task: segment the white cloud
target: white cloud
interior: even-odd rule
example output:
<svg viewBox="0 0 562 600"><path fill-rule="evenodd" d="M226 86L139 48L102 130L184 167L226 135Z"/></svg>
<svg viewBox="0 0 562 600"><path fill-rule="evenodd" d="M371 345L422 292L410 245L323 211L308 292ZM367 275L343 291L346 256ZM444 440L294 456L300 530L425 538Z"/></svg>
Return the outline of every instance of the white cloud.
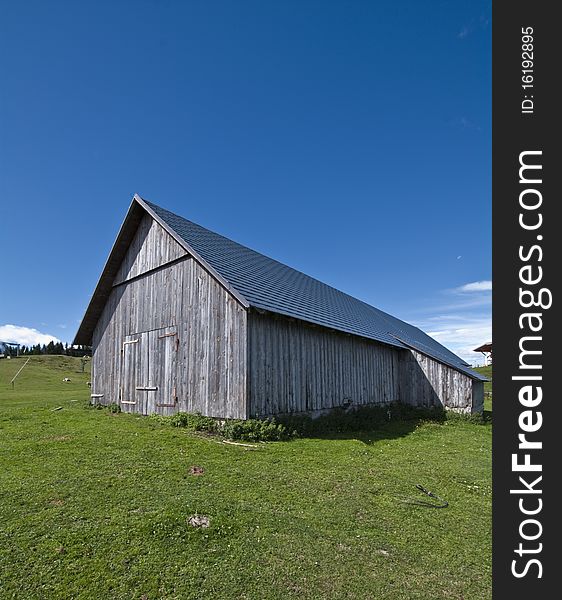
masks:
<svg viewBox="0 0 562 600"><path fill-rule="evenodd" d="M483 281L479 281L468 283L455 289L455 291L462 292L473 292L492 291L492 281L485 280Z"/></svg>
<svg viewBox="0 0 562 600"><path fill-rule="evenodd" d="M417 326L471 365L480 365L484 363L483 355L473 349L492 339L492 280L481 280L468 283L456 288L451 288L435 292L433 297L420 299L415 310L408 315L401 315L404 320Z"/></svg>
<svg viewBox="0 0 562 600"><path fill-rule="evenodd" d="M57 342L61 341L56 336L40 332L36 329L23 326L19 326L10 324L0 325L0 341L23 344L23 345L48 344L50 341Z"/></svg>
<svg viewBox="0 0 562 600"><path fill-rule="evenodd" d="M474 365L483 364L483 356L473 349L492 339L492 323L489 315L463 315L455 314L449 315L445 314L431 317L424 321L416 324L439 342L450 349L468 363Z"/></svg>
<svg viewBox="0 0 562 600"><path fill-rule="evenodd" d="M425 302L419 307L412 319L413 324L417 326L471 365L483 365L483 355L473 349L492 339L492 320L491 316L492 300L492 280L482 280L468 283L454 289L442 290L437 297L444 301L429 304Z"/></svg>

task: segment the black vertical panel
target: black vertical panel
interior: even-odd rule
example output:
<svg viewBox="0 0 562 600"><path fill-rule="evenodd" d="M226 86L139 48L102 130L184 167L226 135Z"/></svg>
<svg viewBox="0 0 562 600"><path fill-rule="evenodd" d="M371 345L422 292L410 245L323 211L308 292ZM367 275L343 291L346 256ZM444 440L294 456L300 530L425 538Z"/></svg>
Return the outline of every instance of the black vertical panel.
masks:
<svg viewBox="0 0 562 600"><path fill-rule="evenodd" d="M562 168L560 160L560 91L560 44L559 20L554 15L556 3L504 0L493 3L493 211L494 349L493 566L494 598L549 598L560 597L557 534L562 498L555 489L561 481L560 452L560 376L562 365L556 342L560 335L559 308L560 296L558 292L562 257L560 228L555 215L562 201L557 185ZM536 420L540 411L544 420L539 431L527 435L528 439L543 442L543 450L520 450L518 435L521 431L518 417L527 409L519 401L519 389L527 382L511 379L525 374L540 375L544 380L526 383L541 385L544 394L542 402L532 410ZM519 299L520 288L529 290L537 296L542 287L553 292L554 302L549 310L540 307L522 308ZM528 184L519 182L520 153L537 150L543 153L527 158L527 162L542 165L542 170L526 171L536 174L542 183ZM527 348L543 352L525 361L543 368L520 370L520 338L534 334L542 339L527 343ZM526 189L536 189L542 196L542 205L535 210L522 210L519 195ZM519 452L519 463L529 453L531 462L542 466L542 472L513 472L512 455ZM545 328L539 332L530 332L525 320L521 329L519 319L524 312L541 313ZM520 268L532 264L532 275L537 277L539 265L543 270L542 282L523 285L520 281ZM536 230L524 230L518 222L521 213L530 225L542 214L543 226ZM510 490L526 489L519 476L530 483L542 476L542 480L533 488L541 493L510 493ZM523 48L525 29L532 37L532 56L523 56L529 47ZM526 510L537 510L542 499L542 510L535 515L523 515L519 505L520 498ZM536 519L540 525L529 521L522 529L524 536L533 537L542 532L535 540L524 540L519 527L527 519ZM520 258L520 246L525 257L533 245L541 246L526 261ZM523 76L533 76L532 88L523 89ZM529 204L540 196L531 191L523 200ZM517 578L512 569L521 575L527 570L526 575ZM522 543L522 556L517 554ZM529 563L533 558L541 563Z"/></svg>

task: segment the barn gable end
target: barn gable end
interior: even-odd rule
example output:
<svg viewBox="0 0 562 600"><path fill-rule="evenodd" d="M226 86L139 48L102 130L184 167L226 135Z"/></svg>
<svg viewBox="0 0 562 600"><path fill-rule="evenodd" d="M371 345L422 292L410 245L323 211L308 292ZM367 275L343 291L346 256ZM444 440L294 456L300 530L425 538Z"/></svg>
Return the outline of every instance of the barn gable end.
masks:
<svg viewBox="0 0 562 600"><path fill-rule="evenodd" d="M102 404L119 403L125 412L170 414L178 411L197 412L217 417L246 418L246 312L239 302L196 261L148 214L142 219L115 277L111 292L93 332L92 396Z"/></svg>

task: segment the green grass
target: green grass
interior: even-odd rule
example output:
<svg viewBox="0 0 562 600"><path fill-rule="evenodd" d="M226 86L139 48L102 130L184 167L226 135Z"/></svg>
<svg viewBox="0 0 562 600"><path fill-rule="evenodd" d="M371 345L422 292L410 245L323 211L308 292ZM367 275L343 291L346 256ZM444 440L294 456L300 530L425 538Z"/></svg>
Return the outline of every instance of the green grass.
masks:
<svg viewBox="0 0 562 600"><path fill-rule="evenodd" d="M391 422L380 430L329 437L260 444L255 448L230 445L141 417L87 408L89 374L81 374L79 360L62 357L33 357L11 391L9 381L24 359L0 362L0 598L43 599L267 599L482 599L491 597L491 425L456 417L442 422ZM448 509L432 509L414 502L427 500L414 487L418 482L450 502ZM194 514L209 516L209 528L194 528L186 522ZM189 474L194 464L205 469L202 475Z"/></svg>

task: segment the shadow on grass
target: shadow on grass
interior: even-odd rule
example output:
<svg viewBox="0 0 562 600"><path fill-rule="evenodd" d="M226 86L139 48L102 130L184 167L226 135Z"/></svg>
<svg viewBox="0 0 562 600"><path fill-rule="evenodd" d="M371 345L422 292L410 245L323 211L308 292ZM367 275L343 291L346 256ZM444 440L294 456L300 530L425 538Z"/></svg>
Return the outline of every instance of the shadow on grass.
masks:
<svg viewBox="0 0 562 600"><path fill-rule="evenodd" d="M423 421L442 422L446 419L445 411L438 409L421 409L396 403L386 406L361 406L351 410L342 408L337 408L323 415L313 418L308 415L285 415L275 420L284 425L288 433L296 437L326 439L355 439L367 444L371 444L381 440L399 438L411 434Z"/></svg>
<svg viewBox="0 0 562 600"><path fill-rule="evenodd" d="M491 420L493 419L491 410L484 410L482 414L482 419L483 423L487 423L492 424L493 421Z"/></svg>
<svg viewBox="0 0 562 600"><path fill-rule="evenodd" d="M338 431L322 431L310 432L306 434L300 434L299 437L329 440L357 440L367 445L371 445L383 440L397 439L411 434L421 423L421 421L411 421L383 423L374 428L358 430Z"/></svg>
<svg viewBox="0 0 562 600"><path fill-rule="evenodd" d="M354 410L335 409L329 413L313 419L309 416L301 416L289 415L276 419L285 426L289 434L297 437L323 439L354 439L370 445L382 440L395 439L407 436L416 430L420 425L428 423L444 423L445 421L474 423L478 425L491 423L492 419L491 411L485 411L483 415L467 415L449 412L439 408L420 408L397 403L387 406L371 406L359 407Z"/></svg>

